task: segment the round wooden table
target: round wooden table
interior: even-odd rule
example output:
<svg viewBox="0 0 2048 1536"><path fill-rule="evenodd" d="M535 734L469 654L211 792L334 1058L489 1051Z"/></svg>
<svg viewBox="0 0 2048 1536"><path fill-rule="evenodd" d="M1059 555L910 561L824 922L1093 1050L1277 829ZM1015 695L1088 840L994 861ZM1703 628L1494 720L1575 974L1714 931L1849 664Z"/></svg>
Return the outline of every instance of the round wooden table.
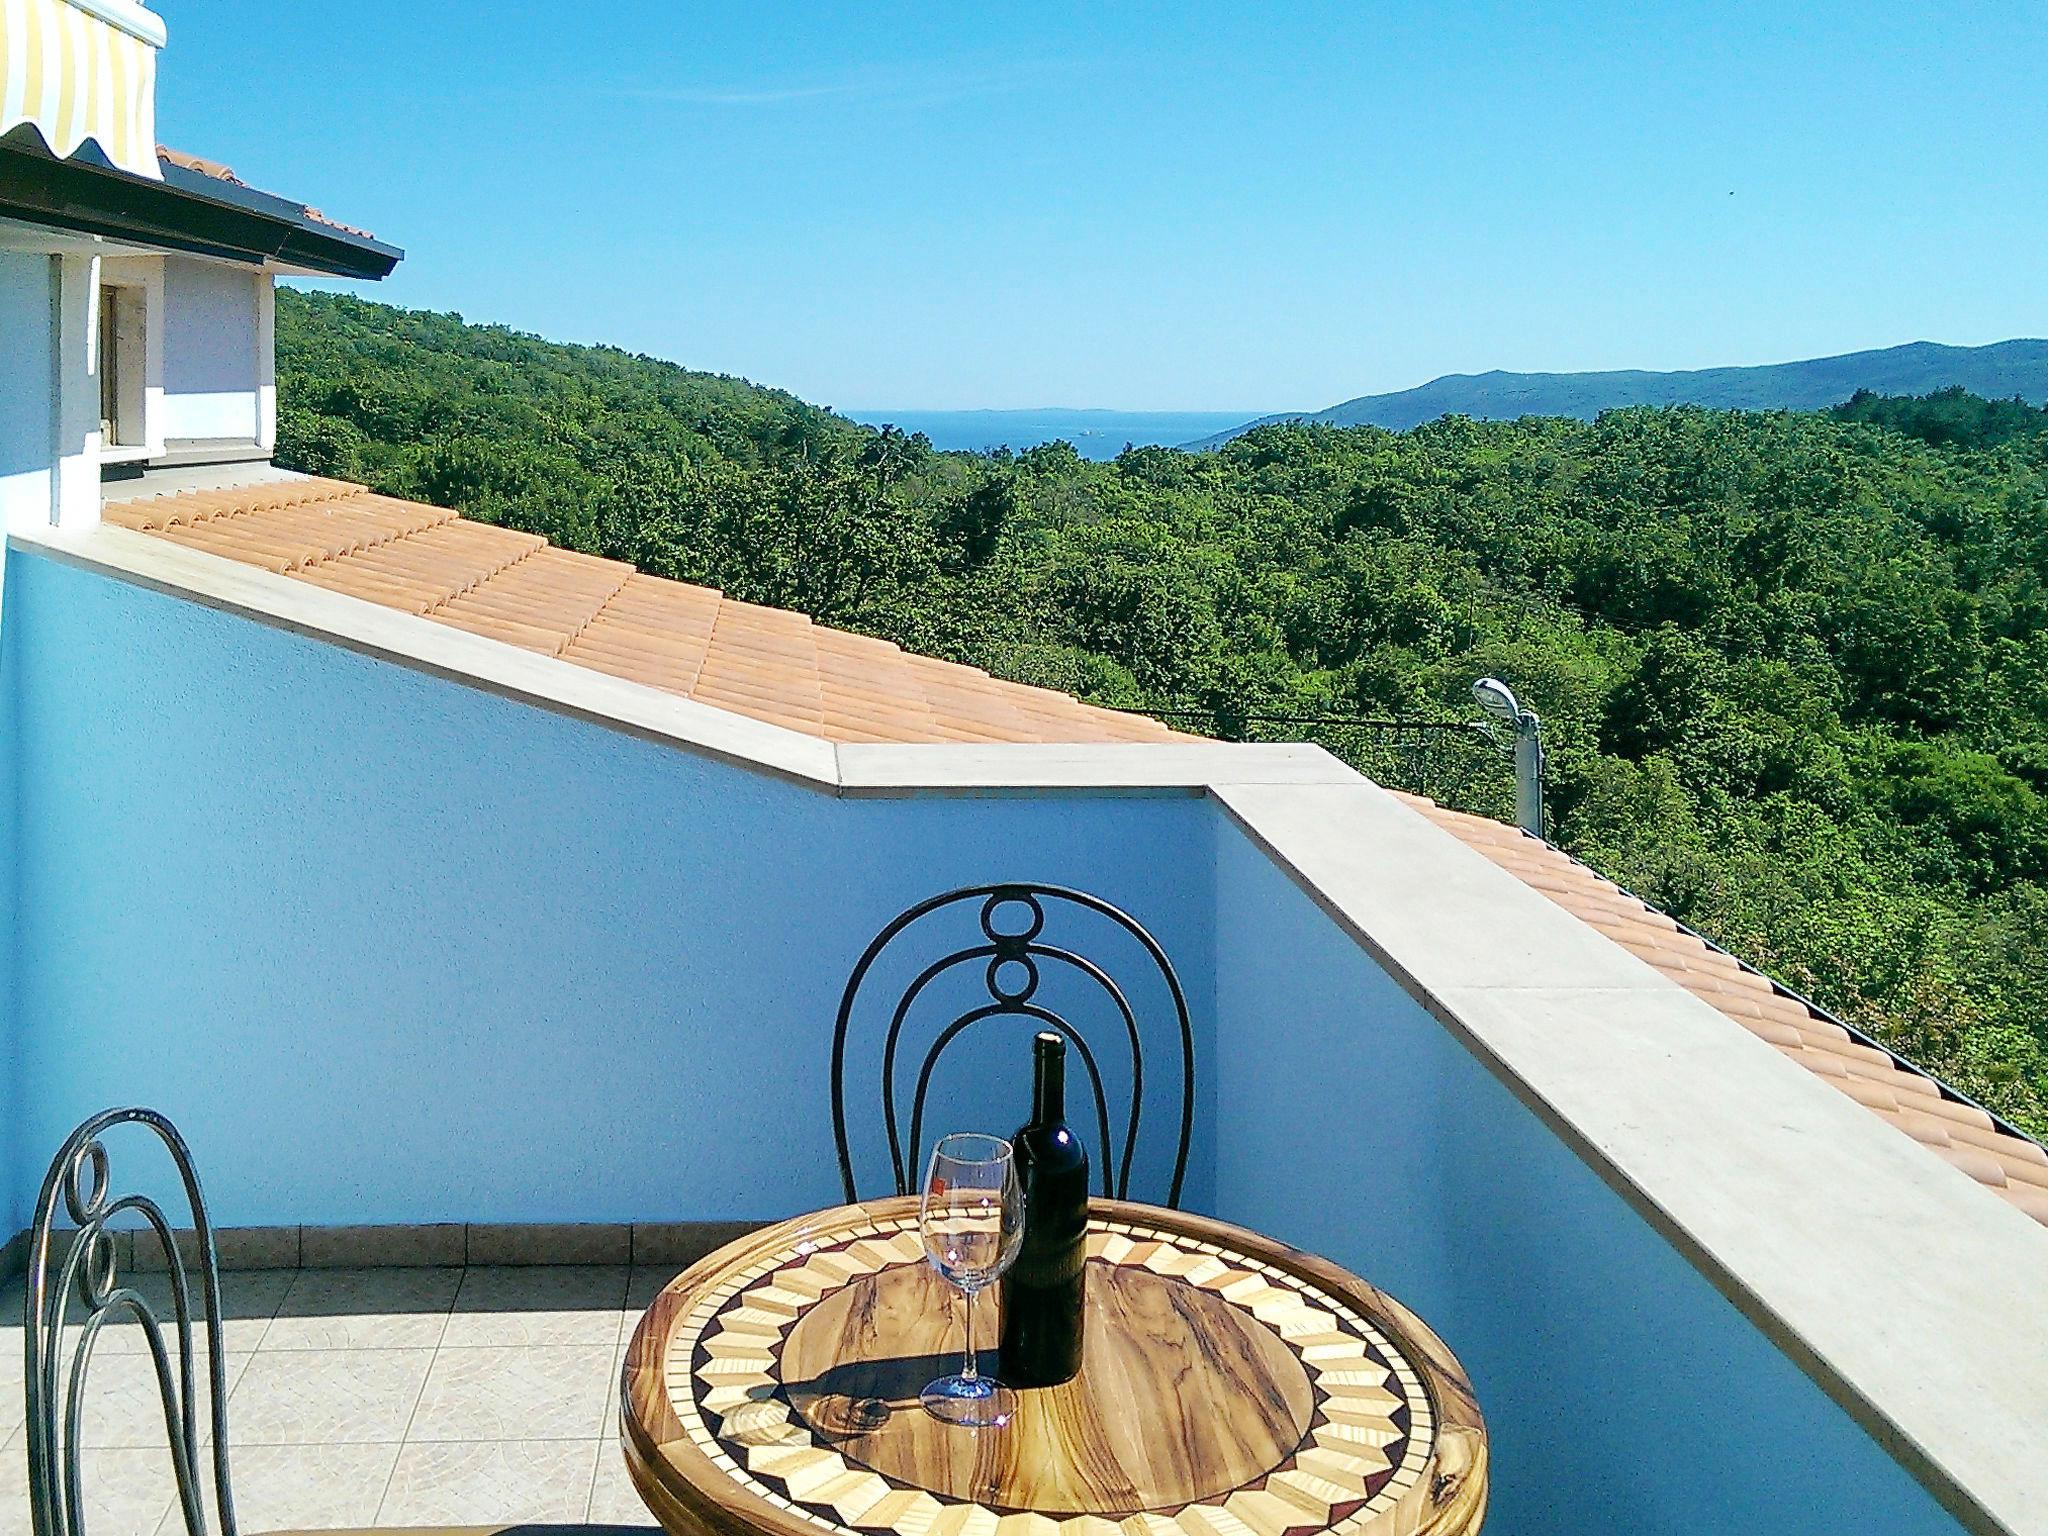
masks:
<svg viewBox="0 0 2048 1536"><path fill-rule="evenodd" d="M969 1430L933 1421L917 1403L924 1382L957 1367L962 1341L961 1297L923 1260L914 1196L843 1207L772 1226L713 1254L672 1281L637 1325L624 1368L622 1446L639 1492L675 1536L816 1536L819 1531L894 1536L1446 1536L1479 1531L1488 1494L1486 1433L1462 1368L1428 1328L1398 1303L1336 1266L1235 1227L1156 1207L1100 1200L1091 1206L1085 1347L1080 1376L1061 1386L1020 1393L1017 1414L1004 1428ZM977 1341L992 1352L999 1325L992 1295L976 1308Z"/></svg>

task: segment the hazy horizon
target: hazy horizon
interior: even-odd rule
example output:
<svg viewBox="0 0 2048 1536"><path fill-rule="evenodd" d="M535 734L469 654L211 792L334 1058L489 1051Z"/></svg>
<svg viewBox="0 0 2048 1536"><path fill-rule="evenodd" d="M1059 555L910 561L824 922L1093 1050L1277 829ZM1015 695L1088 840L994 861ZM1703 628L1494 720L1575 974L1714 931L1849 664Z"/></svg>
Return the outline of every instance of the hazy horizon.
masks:
<svg viewBox="0 0 2048 1536"><path fill-rule="evenodd" d="M1084 457L1095 460L1113 459L1125 446L1180 447L1237 427L1264 413L1229 411L1183 412L1060 407L937 409L895 407L878 410L845 410L840 415L870 426L890 425L911 433L922 432L937 450L981 452L1004 448L1020 452L1044 442L1066 440Z"/></svg>
<svg viewBox="0 0 2048 1536"><path fill-rule="evenodd" d="M837 413L859 419L880 416L895 411L932 415L1014 415L1040 412L1126 416L1241 415L1245 417L1321 411L1361 396L1399 393L1450 378L1480 378L1493 374L1553 374L1601 372L1672 373L1706 372L1726 368L1754 368L1821 360L1805 356L1737 360L1672 369L1652 364L1619 364L1607 369L1503 368L1445 371L1381 389L1359 390L1350 395L1313 404L1291 403L1249 408L1179 410L1146 405L1114 406L1057 404L946 406L912 405L868 406L831 406ZM1930 337L1917 337L1867 348L1850 349L1850 353L1880 351L1921 344L1975 348L2011 342L2048 340L2039 336L2017 335L1994 338L1985 342L1957 343Z"/></svg>

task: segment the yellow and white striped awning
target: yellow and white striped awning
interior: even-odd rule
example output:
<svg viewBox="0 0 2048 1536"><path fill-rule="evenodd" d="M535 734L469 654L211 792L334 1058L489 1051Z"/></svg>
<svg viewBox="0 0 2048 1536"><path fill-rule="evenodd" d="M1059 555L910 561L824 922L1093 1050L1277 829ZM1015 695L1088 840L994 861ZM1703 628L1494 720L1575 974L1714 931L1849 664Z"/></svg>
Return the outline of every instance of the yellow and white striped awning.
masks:
<svg viewBox="0 0 2048 1536"><path fill-rule="evenodd" d="M70 158L90 139L117 168L159 179L155 140L155 55L164 38L160 20L132 0L0 0L0 134L26 123L34 125L53 154Z"/></svg>

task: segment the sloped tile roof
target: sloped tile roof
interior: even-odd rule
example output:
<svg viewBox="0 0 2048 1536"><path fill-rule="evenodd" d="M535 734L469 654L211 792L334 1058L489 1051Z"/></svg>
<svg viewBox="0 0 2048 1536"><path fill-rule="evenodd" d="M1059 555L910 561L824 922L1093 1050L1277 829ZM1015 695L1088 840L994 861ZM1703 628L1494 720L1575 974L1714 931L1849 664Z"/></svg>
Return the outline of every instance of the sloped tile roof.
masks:
<svg viewBox="0 0 2048 1536"><path fill-rule="evenodd" d="M1563 852L1510 826L1405 794L1398 796L1422 814L1841 1091L2042 1222L2048 1225L2048 1150L2031 1140L2000 1130L1983 1111L1944 1096L1935 1080L1854 1039L1842 1026L1774 988L1768 979L1679 927L1677 923Z"/></svg>
<svg viewBox="0 0 2048 1536"><path fill-rule="evenodd" d="M157 159L162 163L238 187L246 187L246 183L227 165L158 143L156 150ZM304 216L310 220L367 239L374 239L370 232L330 219L312 207L303 207Z"/></svg>
<svg viewBox="0 0 2048 1536"><path fill-rule="evenodd" d="M554 548L537 536L470 521L449 510L386 497L339 480L297 480L108 503L110 522L812 735L845 742L1137 742L1181 739L1157 721L1088 706L1062 693L1002 681L975 669L903 652L894 644L817 625L801 614L734 601L714 590L644 575L625 564ZM1876 1050L1557 849L1501 823L1400 795L1427 818L2044 1224L2048 1224L2048 1150L2001 1129L1982 1111L1945 1097L1934 1080Z"/></svg>
<svg viewBox="0 0 2048 1536"><path fill-rule="evenodd" d="M325 479L292 480L108 502L106 521L764 721L840 742L1136 742L1174 740L1179 734L1148 718L1086 705L1061 692L998 680L979 670L905 652L888 642L820 626L802 614L736 601L714 590L641 574L627 564L556 548L536 535L471 521L450 510L378 495L357 484Z"/></svg>

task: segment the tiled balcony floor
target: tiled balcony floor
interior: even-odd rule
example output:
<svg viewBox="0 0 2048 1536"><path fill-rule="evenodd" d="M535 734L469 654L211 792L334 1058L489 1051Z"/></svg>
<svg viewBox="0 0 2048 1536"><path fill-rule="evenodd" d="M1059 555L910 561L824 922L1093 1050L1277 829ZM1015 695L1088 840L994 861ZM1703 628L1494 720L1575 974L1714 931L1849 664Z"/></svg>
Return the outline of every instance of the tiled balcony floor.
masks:
<svg viewBox="0 0 2048 1536"><path fill-rule="evenodd" d="M241 1530L541 1521L655 1524L627 1479L617 1439L616 1396L625 1343L646 1304L676 1270L589 1266L228 1272L223 1279L232 1486ZM138 1329L105 1337L94 1357L82 1439L89 1536L145 1536L182 1531L153 1373ZM0 1536L29 1533L23 1417L22 1281L17 1277L0 1286ZM134 1283L147 1294L164 1279L146 1275Z"/></svg>

